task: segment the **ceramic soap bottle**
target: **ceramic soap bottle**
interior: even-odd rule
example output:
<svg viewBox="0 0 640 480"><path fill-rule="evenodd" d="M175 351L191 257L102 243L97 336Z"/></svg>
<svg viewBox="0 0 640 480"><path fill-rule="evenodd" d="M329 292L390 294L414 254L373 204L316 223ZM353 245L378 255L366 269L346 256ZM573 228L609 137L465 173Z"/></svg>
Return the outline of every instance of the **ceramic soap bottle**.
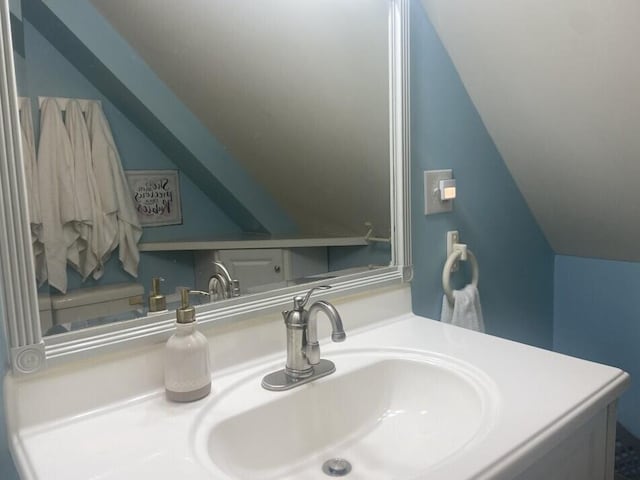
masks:
<svg viewBox="0 0 640 480"><path fill-rule="evenodd" d="M181 306L177 310L176 331L166 344L165 367L165 386L167 398L172 401L187 402L198 400L208 395L211 389L211 381L209 351L209 345L205 336L197 330L197 324L195 316L195 309L189 303L189 289L181 289Z"/></svg>

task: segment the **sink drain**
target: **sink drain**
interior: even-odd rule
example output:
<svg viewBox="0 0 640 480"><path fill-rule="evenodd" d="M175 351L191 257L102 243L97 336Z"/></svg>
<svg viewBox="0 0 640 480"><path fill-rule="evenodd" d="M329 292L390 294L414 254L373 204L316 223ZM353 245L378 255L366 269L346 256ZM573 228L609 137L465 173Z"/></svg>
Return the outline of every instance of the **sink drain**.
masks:
<svg viewBox="0 0 640 480"><path fill-rule="evenodd" d="M335 458L328 460L322 465L322 469L324 473L330 476L335 477L341 477L346 475L351 472L352 468L350 462L345 459L339 458Z"/></svg>

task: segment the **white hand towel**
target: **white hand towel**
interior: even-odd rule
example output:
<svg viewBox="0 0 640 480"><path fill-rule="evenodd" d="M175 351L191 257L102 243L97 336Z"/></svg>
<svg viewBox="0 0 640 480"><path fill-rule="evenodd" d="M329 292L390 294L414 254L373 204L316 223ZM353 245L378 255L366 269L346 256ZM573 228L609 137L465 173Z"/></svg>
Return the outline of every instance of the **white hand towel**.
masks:
<svg viewBox="0 0 640 480"><path fill-rule="evenodd" d="M104 228L101 237L101 244L103 253L102 262L104 263L116 246L119 246L119 258L125 271L136 278L139 260L139 253L137 245L141 237L142 232L128 184L121 164L120 157L107 120L98 102L91 102L88 107L87 118L92 150L93 165L104 213Z"/></svg>
<svg viewBox="0 0 640 480"><path fill-rule="evenodd" d="M102 277L103 267L118 244L118 204L115 189L115 182L106 147L106 142L93 115L94 106L91 102L85 115L91 144L92 164L102 207L101 220L101 227L97 233L98 257L99 266L93 271L93 276L96 280Z"/></svg>
<svg viewBox="0 0 640 480"><path fill-rule="evenodd" d="M47 279L47 273L42 234L42 221L40 209L40 203L38 169L36 159L36 152L35 139L30 98L20 97L19 112L21 132L21 137L27 190L28 208L32 245L35 264L36 278L38 285L42 285Z"/></svg>
<svg viewBox="0 0 640 480"><path fill-rule="evenodd" d="M96 180L92 164L91 147L87 128L80 104L75 100L70 100L67 105L65 122L73 153L75 214L76 222L75 226L79 236L76 245L77 255L79 262L75 264L74 257L69 258L71 265L80 273L84 280L98 267L99 249L98 241L102 220L102 208Z"/></svg>
<svg viewBox="0 0 640 480"><path fill-rule="evenodd" d="M73 246L78 237L73 223L75 218L75 205L73 191L73 153L58 104L54 99L46 99L41 106L41 122L40 141L38 149L38 169L43 240L45 252L49 284L65 294L67 286L66 264L69 247Z"/></svg>
<svg viewBox="0 0 640 480"><path fill-rule="evenodd" d="M454 303L453 308L449 303L446 295L443 296L441 316L441 321L447 323L481 332L485 331L478 289L469 283L463 290L453 290Z"/></svg>

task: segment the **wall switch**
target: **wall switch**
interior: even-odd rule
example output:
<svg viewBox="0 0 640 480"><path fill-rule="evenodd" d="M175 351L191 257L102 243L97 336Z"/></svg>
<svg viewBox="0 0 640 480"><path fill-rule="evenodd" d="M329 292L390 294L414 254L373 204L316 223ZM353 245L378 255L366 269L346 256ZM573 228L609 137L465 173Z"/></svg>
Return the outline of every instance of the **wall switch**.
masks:
<svg viewBox="0 0 640 480"><path fill-rule="evenodd" d="M440 188L441 182L445 185L453 187L453 196L455 196L455 183L452 184L445 181L453 180L453 173L451 169L445 170L424 171L424 187L425 209L425 215L429 215L438 213L449 212L453 210L453 199L446 200L442 200L443 193ZM445 192L445 198L451 195L451 190Z"/></svg>

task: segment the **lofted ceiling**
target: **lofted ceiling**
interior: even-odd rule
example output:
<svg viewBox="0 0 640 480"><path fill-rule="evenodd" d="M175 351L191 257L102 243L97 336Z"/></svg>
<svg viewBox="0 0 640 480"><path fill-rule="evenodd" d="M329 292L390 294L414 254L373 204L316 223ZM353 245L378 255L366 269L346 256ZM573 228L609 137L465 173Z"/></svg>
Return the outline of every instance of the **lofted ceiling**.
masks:
<svg viewBox="0 0 640 480"><path fill-rule="evenodd" d="M388 235L390 221L389 192L388 74L387 35L388 2L383 0L300 2L296 0L249 1L207 0L156 0L152 2L121 0L90 0L94 5L159 77L242 165L290 215L304 234L365 234L365 221L373 222L378 234Z"/></svg>
<svg viewBox="0 0 640 480"><path fill-rule="evenodd" d="M640 56L637 51L640 40L640 3L636 0L606 0L600 1L558 0L420 0L453 61L469 94L510 171L554 250L560 254L634 261L640 261Z"/></svg>

